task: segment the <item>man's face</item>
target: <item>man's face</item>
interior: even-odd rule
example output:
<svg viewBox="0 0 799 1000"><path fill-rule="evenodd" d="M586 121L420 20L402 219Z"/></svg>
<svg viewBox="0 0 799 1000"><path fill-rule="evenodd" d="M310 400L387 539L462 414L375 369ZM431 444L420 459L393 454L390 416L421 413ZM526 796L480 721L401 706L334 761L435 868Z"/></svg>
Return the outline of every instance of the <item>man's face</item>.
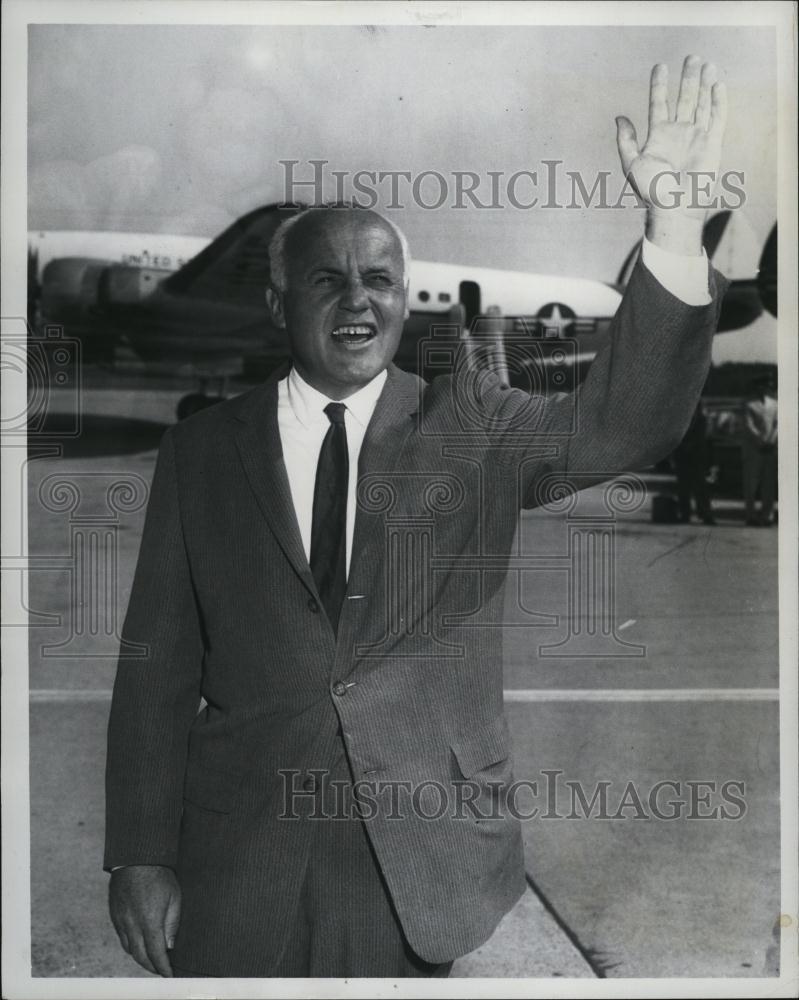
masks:
<svg viewBox="0 0 799 1000"><path fill-rule="evenodd" d="M389 364L397 350L407 310L401 245L393 231L372 212L329 209L308 212L288 234L286 249L287 289L280 294L271 288L267 294L274 321L287 329L294 363L307 382L330 398L343 399L367 383Z"/></svg>

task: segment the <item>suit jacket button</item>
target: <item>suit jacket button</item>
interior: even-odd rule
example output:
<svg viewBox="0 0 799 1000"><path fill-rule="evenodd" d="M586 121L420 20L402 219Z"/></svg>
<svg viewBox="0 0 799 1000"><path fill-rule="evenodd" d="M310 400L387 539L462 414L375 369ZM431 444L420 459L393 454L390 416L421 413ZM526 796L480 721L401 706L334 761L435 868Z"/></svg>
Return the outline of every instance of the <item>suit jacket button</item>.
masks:
<svg viewBox="0 0 799 1000"><path fill-rule="evenodd" d="M332 689L334 694L340 697L345 695L347 691L347 687L345 683L341 681L338 681L333 684Z"/></svg>
<svg viewBox="0 0 799 1000"><path fill-rule="evenodd" d="M318 602L312 597L308 599L307 605L311 612L318 613L320 609Z"/></svg>

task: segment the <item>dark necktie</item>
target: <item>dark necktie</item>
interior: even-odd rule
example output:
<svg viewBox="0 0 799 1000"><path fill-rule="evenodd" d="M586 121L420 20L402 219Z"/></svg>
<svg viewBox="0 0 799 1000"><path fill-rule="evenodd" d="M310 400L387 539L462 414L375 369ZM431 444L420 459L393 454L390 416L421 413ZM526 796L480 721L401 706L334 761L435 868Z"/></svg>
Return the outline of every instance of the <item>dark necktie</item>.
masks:
<svg viewBox="0 0 799 1000"><path fill-rule="evenodd" d="M329 403L324 411L330 421L330 425L322 444L317 467L313 504L310 565L322 603L336 633L346 586L346 515L349 474L348 448L344 418L346 407L344 403Z"/></svg>

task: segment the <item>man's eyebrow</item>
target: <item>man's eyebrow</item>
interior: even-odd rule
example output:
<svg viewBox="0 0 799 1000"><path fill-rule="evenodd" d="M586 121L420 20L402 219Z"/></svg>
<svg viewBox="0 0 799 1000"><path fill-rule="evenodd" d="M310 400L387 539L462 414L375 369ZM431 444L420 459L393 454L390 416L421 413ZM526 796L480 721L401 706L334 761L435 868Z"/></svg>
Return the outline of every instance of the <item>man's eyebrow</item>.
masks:
<svg viewBox="0 0 799 1000"><path fill-rule="evenodd" d="M364 274L385 273L391 273L395 269L391 262L384 264L369 265L360 272Z"/></svg>
<svg viewBox="0 0 799 1000"><path fill-rule="evenodd" d="M390 261L383 264L369 264L358 270L360 274L365 276L370 275L392 275L399 269ZM317 264L311 267L305 272L307 276L311 276L321 274L328 274L340 276L347 273L347 268L331 263L329 264Z"/></svg>

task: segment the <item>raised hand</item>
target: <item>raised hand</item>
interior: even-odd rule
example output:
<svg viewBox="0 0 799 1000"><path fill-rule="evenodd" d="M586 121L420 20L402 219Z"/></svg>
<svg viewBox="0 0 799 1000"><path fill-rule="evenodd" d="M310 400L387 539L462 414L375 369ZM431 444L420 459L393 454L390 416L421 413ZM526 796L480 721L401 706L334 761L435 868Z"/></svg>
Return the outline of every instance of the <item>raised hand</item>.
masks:
<svg viewBox="0 0 799 1000"><path fill-rule="evenodd" d="M718 175L727 113L726 89L724 83L716 81L717 71L713 63L703 63L697 56L688 56L684 62L675 112L671 114L668 98L668 67L661 64L655 65L651 73L648 135L643 148L639 148L634 125L625 117L617 117L617 142L623 169L650 213L650 220L659 218L666 227L685 223L688 231L701 231Z"/></svg>

